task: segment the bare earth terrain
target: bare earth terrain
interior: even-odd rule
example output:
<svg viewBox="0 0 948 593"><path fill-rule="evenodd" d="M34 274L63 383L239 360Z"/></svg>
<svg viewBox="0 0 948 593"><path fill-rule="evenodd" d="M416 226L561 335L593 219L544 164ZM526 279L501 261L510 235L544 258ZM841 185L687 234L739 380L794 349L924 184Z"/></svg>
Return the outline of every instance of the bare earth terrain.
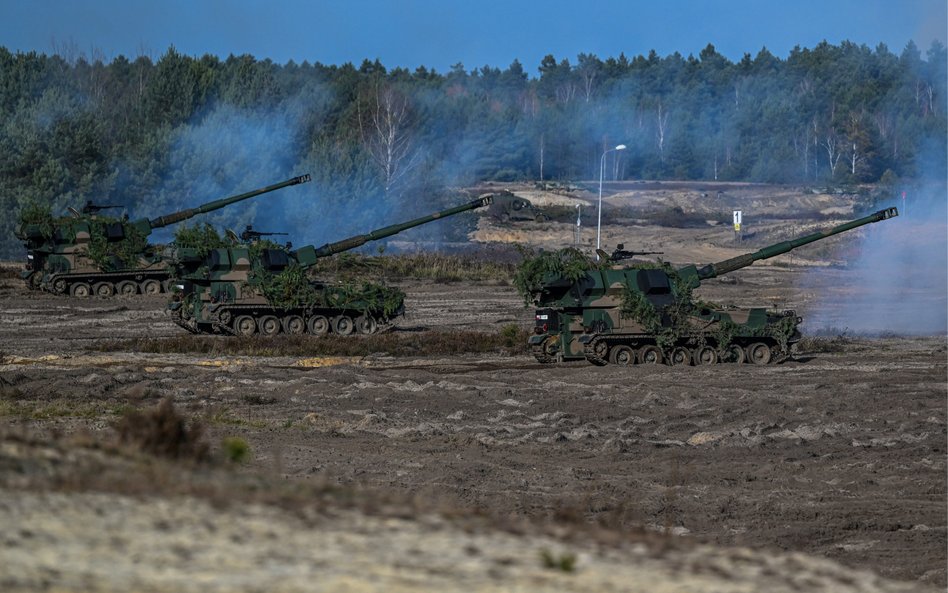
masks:
<svg viewBox="0 0 948 593"><path fill-rule="evenodd" d="M95 343L116 338L179 336L181 331L164 316L162 298L74 300L29 292L7 272L0 280L0 577L0 590L190 591L269 590L884 591L939 590L946 586L946 405L948 362L945 337L824 337L778 366L636 367L537 364L529 355L463 354L438 356L259 357L95 351ZM125 409L151 407L168 396L186 416L204 419L212 447L229 435L248 440L253 459L231 473L286 485L340 484L414 499L417 511L396 517L349 509L301 517L269 504L218 505L199 496L134 494L63 478L66 467L139 468L142 462L76 444L105 437ZM703 298L739 305L774 305L805 315L818 298L836 294L843 309L852 273L811 252L776 266L757 266L701 287ZM461 329L495 332L508 323L530 326L532 313L509 286L469 283L437 285L405 280L409 313L395 332ZM754 249L728 244L730 230L639 228L635 248L664 248L673 262L707 262ZM478 234L549 230L549 247L571 232L568 224L538 223L498 229L482 219ZM495 518L475 528L423 509L430 507ZM610 536L564 536L554 527L599 524ZM555 528L514 533L498 526L506 518ZM576 567L551 567L557 558L574 558ZM628 230L608 226L611 245ZM181 481L193 481L192 469L181 468ZM142 480L141 469L128 469L129 480Z"/></svg>

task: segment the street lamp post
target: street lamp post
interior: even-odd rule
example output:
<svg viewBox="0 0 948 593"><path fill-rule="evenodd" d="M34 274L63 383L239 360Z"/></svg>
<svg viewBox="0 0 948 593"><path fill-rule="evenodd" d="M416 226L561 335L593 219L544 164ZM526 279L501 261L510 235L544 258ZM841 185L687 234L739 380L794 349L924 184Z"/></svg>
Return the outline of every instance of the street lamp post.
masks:
<svg viewBox="0 0 948 593"><path fill-rule="evenodd" d="M620 144L612 148L608 149L603 152L601 156L600 170L599 187L598 212L597 219L597 239L596 244L597 256L596 254L597 262L600 258L599 253L600 248L601 230L602 193L605 157L608 152L625 150L627 148L625 144Z"/></svg>

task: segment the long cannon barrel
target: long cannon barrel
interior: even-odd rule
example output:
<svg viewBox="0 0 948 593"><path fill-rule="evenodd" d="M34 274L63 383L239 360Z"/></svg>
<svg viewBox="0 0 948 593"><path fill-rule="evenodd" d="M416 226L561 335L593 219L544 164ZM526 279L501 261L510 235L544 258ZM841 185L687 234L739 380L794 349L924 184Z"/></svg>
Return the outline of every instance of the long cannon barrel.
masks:
<svg viewBox="0 0 948 593"><path fill-rule="evenodd" d="M712 278L749 266L755 262L781 255L801 246L869 224L889 219L898 216L898 210L894 207L890 207L867 216L826 230L779 243L763 248L755 252L742 255L705 266L697 270L698 280L702 280Z"/></svg>
<svg viewBox="0 0 948 593"><path fill-rule="evenodd" d="M294 177L285 181L248 192L210 202L194 208L184 210L156 218L148 221L149 228L154 229L174 224L201 214L216 210L237 202L286 187L307 182L311 180L310 174Z"/></svg>
<svg viewBox="0 0 948 593"><path fill-rule="evenodd" d="M362 235L358 235L332 243L328 243L318 248L311 246L302 247L295 252L299 262L304 265L313 265L317 259L330 256L334 254L354 249L368 242L385 238L415 227L443 218L488 205L493 201L493 195L487 195L462 205L441 211L403 223L387 226Z"/></svg>

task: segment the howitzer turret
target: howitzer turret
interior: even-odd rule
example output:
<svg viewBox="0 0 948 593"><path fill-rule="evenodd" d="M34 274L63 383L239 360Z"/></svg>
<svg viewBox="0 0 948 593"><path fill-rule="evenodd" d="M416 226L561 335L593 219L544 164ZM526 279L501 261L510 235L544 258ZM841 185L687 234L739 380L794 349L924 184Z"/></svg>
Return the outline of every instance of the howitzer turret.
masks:
<svg viewBox="0 0 948 593"><path fill-rule="evenodd" d="M294 250L263 240L240 246L225 246L221 240L214 249L175 246L168 255L176 270L176 291L168 307L175 323L194 333L253 334L273 335L281 333L323 335L330 333L345 335L353 333L370 334L385 330L404 309L404 293L400 290L368 282L342 284L312 280L305 273L322 258L357 248L367 242L385 238L418 226L490 204L493 197L484 196L465 204L402 223L388 226L318 247L310 245Z"/></svg>
<svg viewBox="0 0 948 593"><path fill-rule="evenodd" d="M760 364L783 361L790 356L790 348L800 337L797 327L802 320L792 311L774 311L763 308L721 310L702 302L691 293L702 281L730 273L825 238L897 216L896 208L890 208L826 230L768 246L757 251L703 266L689 265L676 269L668 264L646 264L612 265L612 261L596 265L575 249L546 254L525 262L514 279L519 289L537 305L535 335L529 339L534 355L541 363L584 358L595 364L633 364L637 363L704 364L748 361Z"/></svg>
<svg viewBox="0 0 948 593"><path fill-rule="evenodd" d="M73 217L54 218L48 208L32 207L24 210L15 233L27 247L27 264L21 276L31 288L41 288L55 293L76 296L152 293L161 292L170 275L168 267L161 259L160 250L146 242L152 230L192 218L275 190L309 181L310 175L302 175L277 184L203 204L199 206L155 218L130 221L125 217L120 219L98 215L99 211L116 206L87 203L81 213L72 209Z"/></svg>

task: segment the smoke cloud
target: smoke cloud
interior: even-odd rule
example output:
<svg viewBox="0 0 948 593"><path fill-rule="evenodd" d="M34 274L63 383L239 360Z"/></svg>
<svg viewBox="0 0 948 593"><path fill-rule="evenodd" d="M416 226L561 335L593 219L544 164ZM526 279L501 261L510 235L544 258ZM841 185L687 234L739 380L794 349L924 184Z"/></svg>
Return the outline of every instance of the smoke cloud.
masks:
<svg viewBox="0 0 948 593"><path fill-rule="evenodd" d="M948 333L948 212L945 186L931 183L906 190L904 203L900 195L890 200L890 204L900 208L900 217L868 226L862 239L858 259L849 266L849 273L845 275L847 297L843 302L831 300L824 292L805 318L804 326L809 332L848 331L860 334L937 335ZM806 282L810 285L826 285L819 270L814 270Z"/></svg>

